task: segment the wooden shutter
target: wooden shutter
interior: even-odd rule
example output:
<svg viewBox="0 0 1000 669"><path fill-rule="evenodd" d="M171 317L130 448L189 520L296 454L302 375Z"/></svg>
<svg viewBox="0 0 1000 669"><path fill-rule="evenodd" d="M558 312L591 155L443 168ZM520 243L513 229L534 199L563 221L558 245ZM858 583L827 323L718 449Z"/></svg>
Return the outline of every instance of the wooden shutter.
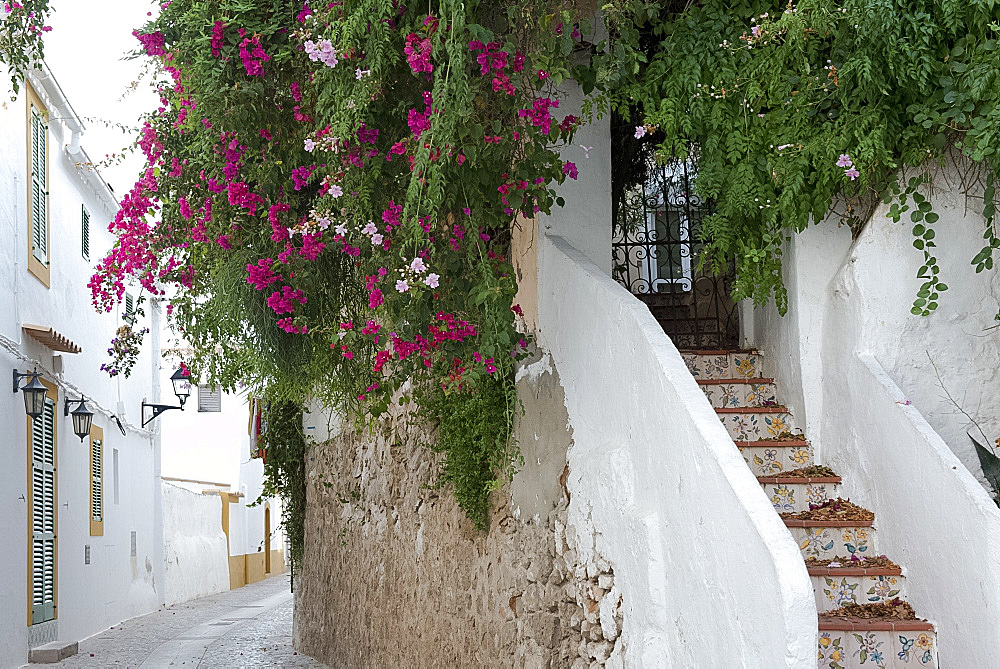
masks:
<svg viewBox="0 0 1000 669"><path fill-rule="evenodd" d="M129 315L133 312L135 308L134 296L127 292L125 294L125 315Z"/></svg>
<svg viewBox="0 0 1000 669"><path fill-rule="evenodd" d="M90 216L85 206L82 205L81 232L81 249L82 257L89 262L90 256Z"/></svg>
<svg viewBox="0 0 1000 669"><path fill-rule="evenodd" d="M42 416L32 420L31 439L31 528L32 532L31 551L31 623L36 624L54 619L56 612L56 480L55 429L55 402L47 396Z"/></svg>
<svg viewBox="0 0 1000 669"><path fill-rule="evenodd" d="M103 487L103 430L96 426L92 426L90 436L90 474L91 478L90 495L90 536L103 536L103 510L104 506Z"/></svg>
<svg viewBox="0 0 1000 669"><path fill-rule="evenodd" d="M31 141L30 154L31 176L31 236L33 257L44 265L48 265L47 192L47 162L46 158L47 142L47 126L41 113L32 105L31 112Z"/></svg>

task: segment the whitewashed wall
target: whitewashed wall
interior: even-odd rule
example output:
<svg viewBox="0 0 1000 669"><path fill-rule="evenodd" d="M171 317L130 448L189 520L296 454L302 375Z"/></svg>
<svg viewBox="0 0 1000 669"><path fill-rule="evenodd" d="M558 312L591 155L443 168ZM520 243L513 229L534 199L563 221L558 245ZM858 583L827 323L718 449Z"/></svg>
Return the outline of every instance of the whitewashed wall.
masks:
<svg viewBox="0 0 1000 669"><path fill-rule="evenodd" d="M574 443L569 452L569 541L584 563L605 560L611 564L624 599L623 662L630 667L806 667L815 665L816 610L812 590L800 553L674 347L647 309L582 253L560 237L542 238L539 261L539 342L551 355L565 390Z"/></svg>
<svg viewBox="0 0 1000 669"><path fill-rule="evenodd" d="M169 605L228 590L230 586L229 567L225 534L222 527L221 498L217 495L204 495L164 482L162 486L163 507L164 563L165 582L164 605Z"/></svg>
<svg viewBox="0 0 1000 669"><path fill-rule="evenodd" d="M75 166L86 154L69 155L65 147L72 143L73 110L59 98L57 86L43 75L34 76L37 91L52 112L49 133L49 204L51 287L47 288L27 271L27 236L26 109L24 93L10 102L9 80L5 71L0 78L0 170L0 312L0 364L8 385L0 397L0 423L5 429L4 467L0 468L0 490L5 491L8 512L0 515L0 533L7 545L0 558L0 666L17 666L25 661L28 647L27 608L27 481L26 422L22 398L9 390L11 369L25 370L36 362L44 377L61 385L57 409L58 453L58 621L44 634L57 633L61 639L80 639L130 617L156 609L163 598L163 580L159 515L158 446L153 433L138 429L140 400L152 387L151 375L158 353L147 348L130 379L109 379L99 368L120 321L117 314L98 314L92 309L87 283L95 263L112 244L106 227L114 212L114 200L99 178ZM89 450L72 432L71 419L62 415L64 399L79 396L66 388L82 390L105 436L105 509L104 536L89 535ZM51 326L82 347L81 354L62 354L63 372L56 375L53 352L21 332L24 323ZM81 253L81 204L91 212L91 260L86 262ZM119 412L128 429L123 437L109 415ZM136 532L136 555L131 555L131 533ZM118 452L117 496L113 461ZM90 547L90 564L85 564L85 550Z"/></svg>

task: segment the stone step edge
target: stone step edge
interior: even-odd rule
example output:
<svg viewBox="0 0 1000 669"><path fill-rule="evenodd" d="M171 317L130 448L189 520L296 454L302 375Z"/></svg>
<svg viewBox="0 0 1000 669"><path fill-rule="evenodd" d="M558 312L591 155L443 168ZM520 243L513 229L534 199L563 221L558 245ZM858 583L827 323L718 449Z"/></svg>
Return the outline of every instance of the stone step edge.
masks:
<svg viewBox="0 0 1000 669"><path fill-rule="evenodd" d="M826 616L820 615L818 627L820 631L887 631L891 632L902 631L934 631L934 625L925 620L902 620L882 618L860 618L845 616Z"/></svg>
<svg viewBox="0 0 1000 669"><path fill-rule="evenodd" d="M840 576L844 577L851 576L859 577L872 576L902 576L902 569L898 567L879 567L881 568L847 567L807 566L808 572L810 576Z"/></svg>
<svg viewBox="0 0 1000 669"><path fill-rule="evenodd" d="M683 349L679 349L680 354L697 355L724 355L732 353L735 354L747 354L760 355L759 351L755 349Z"/></svg>
<svg viewBox="0 0 1000 669"><path fill-rule="evenodd" d="M764 414L790 414L786 406L780 406L757 407L719 407L715 408L716 413L721 414L757 413Z"/></svg>
<svg viewBox="0 0 1000 669"><path fill-rule="evenodd" d="M804 440L776 441L762 440L756 441L734 441L735 446L742 448L756 448L763 447L767 448L790 447L805 448L809 446L808 442Z"/></svg>
<svg viewBox="0 0 1000 669"><path fill-rule="evenodd" d="M785 525L790 528L821 527L873 527L874 521L821 520L810 520L782 518Z"/></svg>
<svg viewBox="0 0 1000 669"><path fill-rule="evenodd" d="M752 377L750 378L742 377L740 378L701 379L695 379L699 385L718 385L741 384L752 384L756 385L773 384L774 378L758 377Z"/></svg>
<svg viewBox="0 0 1000 669"><path fill-rule="evenodd" d="M757 479L760 484L797 484L820 483L841 484L843 479L839 476L813 477L779 476L758 476Z"/></svg>

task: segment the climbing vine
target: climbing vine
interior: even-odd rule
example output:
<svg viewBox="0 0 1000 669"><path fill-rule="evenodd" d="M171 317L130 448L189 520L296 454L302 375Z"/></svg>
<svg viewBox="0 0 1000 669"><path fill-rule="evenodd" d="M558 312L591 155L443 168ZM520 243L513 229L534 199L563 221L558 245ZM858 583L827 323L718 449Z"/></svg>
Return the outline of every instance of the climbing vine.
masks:
<svg viewBox="0 0 1000 669"><path fill-rule="evenodd" d="M14 94L18 93L26 71L35 63L41 62L43 55L43 43L41 38L45 32L51 31L51 26L46 25L46 21L51 12L48 0L1 0L0 5L0 63L7 67Z"/></svg>
<svg viewBox="0 0 1000 669"><path fill-rule="evenodd" d="M693 142L701 148L696 190L714 203L714 213L705 220L706 263L720 269L732 258L738 267L734 296L764 302L773 295L782 313L788 302L781 278L781 247L787 236L831 216L858 234L880 200L890 204L890 217L897 221L909 211L914 247L924 255L913 313L929 315L947 287L939 278L934 226L938 217L927 189L934 171L949 163L972 167L963 172L963 189L984 213L984 247L972 260L978 271L993 268L993 254L1000 246L995 225L995 163L1000 144L1000 49L1000 5L994 2L849 0L649 2L623 0L605 6L611 25L613 64L606 69L607 103L634 122L637 138L648 134L663 157L685 157Z"/></svg>

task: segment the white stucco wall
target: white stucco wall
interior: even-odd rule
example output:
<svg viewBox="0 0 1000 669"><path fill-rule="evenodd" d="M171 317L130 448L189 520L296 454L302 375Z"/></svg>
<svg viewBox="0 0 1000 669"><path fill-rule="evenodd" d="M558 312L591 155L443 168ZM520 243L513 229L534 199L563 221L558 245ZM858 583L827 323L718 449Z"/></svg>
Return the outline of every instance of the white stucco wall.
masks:
<svg viewBox="0 0 1000 669"><path fill-rule="evenodd" d="M230 584L226 537L222 527L221 498L217 495L204 495L164 482L162 486L164 534L164 571L166 580L163 604L168 605L228 590Z"/></svg>
<svg viewBox="0 0 1000 669"><path fill-rule="evenodd" d="M112 244L106 227L114 212L114 201L99 180L74 165L83 155L70 156L65 147L72 142L71 110L54 96L55 85L36 77L37 92L53 112L49 130L49 211L51 280L48 288L27 271L28 246L27 239L26 107L24 93L12 102L5 72L0 77L0 95L7 103L0 107L0 236L0 286L0 364L8 385L0 397L0 425L5 426L5 460L0 472L0 486L8 493L8 513L0 515L0 533L8 543L0 558L0 667L17 666L26 660L28 641L27 612L27 425L22 398L10 390L11 370L37 366L44 378L59 385L57 410L58 542L58 638L81 639L132 616L155 610L162 600L163 580L159 523L158 445L154 433L139 429L139 402L152 389L151 368L159 353L146 348L131 378L110 379L99 367L120 320L118 314L98 314L92 309L87 283L96 262ZM65 398L79 398L79 392L86 393L96 426L103 428L105 495L103 536L90 536L89 449L73 434L71 419L62 415ZM58 373L53 351L23 334L21 327L25 322L54 328L82 347L81 354L61 353L62 373ZM81 204L91 213L91 253L89 262L81 254ZM124 437L110 417L118 413L127 428ZM131 532L136 535L136 555L131 554ZM147 322L153 321L153 313L147 308ZM117 495L114 466L117 451ZM90 564L84 561L89 546Z"/></svg>
<svg viewBox="0 0 1000 669"><path fill-rule="evenodd" d="M550 353L563 383L574 443L569 452L569 540L583 563L607 560L614 569L617 587L622 590L625 610L623 636L625 667L815 667L816 610L811 586L799 551L674 347L646 308L582 253L559 237L542 237L539 261L539 344Z"/></svg>

